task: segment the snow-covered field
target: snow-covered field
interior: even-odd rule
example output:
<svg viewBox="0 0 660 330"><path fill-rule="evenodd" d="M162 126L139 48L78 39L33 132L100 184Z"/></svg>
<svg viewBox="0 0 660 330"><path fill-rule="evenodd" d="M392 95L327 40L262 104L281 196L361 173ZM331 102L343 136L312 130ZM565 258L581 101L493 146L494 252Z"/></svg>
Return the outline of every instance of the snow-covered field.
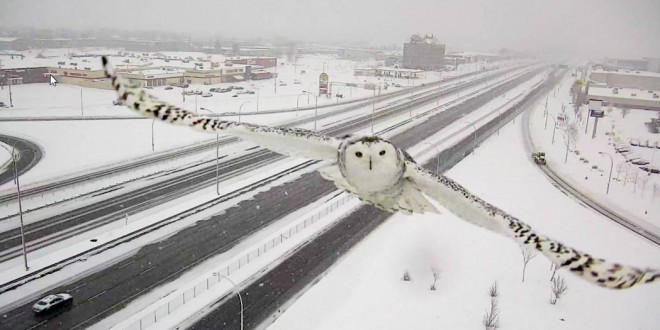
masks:
<svg viewBox="0 0 660 330"><path fill-rule="evenodd" d="M555 305L551 305L550 262L540 255L532 259L526 270L525 282L521 283L522 269L522 254L513 241L468 224L445 211L442 215L415 216L395 215L343 257L326 276L304 294L271 325L270 329L483 329L482 318L490 306L489 288L494 282L498 282L501 329L658 329L660 324L655 305L660 304L660 288L656 285L643 286L623 291L608 290L590 284L560 270L558 274L564 278L568 286L567 292ZM660 248L581 206L552 186L529 159L524 149L519 119L514 126L510 124L481 145L473 156L469 156L447 173L476 194L527 222L540 232L598 257L642 267L660 267ZM432 268L440 270L435 292L429 289L433 281ZM401 279L407 269L413 280L407 283Z"/></svg>
<svg viewBox="0 0 660 330"><path fill-rule="evenodd" d="M599 119L596 136L592 139L594 118L590 118L587 133L585 133L587 104L579 108L583 119L575 121L577 137L575 146L571 144L567 160L565 164L566 147L563 130L559 129L555 130L555 140L552 144L553 121L561 112L562 103L566 107L570 122L575 119L569 89L575 78L566 75L557 91L548 94L548 117L546 130L544 116L545 100L536 104L530 115L530 130L535 145L539 151L545 151L549 166L572 184L609 207L639 223L655 226L655 232L660 234L660 174L650 174L641 170L639 166L626 162L627 158L638 157L651 161L657 168L660 164L660 149L630 146L631 153L625 155L615 152L615 143L619 141L627 145L632 138L645 144L647 139L651 145L656 141L660 142L660 134L650 133L644 123L658 117L658 112L632 109L624 116L621 109L604 107L606 117ZM611 164L612 166L612 178L608 194L607 187ZM612 158L612 163L607 155L602 155L598 152L609 154ZM604 135L612 131L615 135Z"/></svg>

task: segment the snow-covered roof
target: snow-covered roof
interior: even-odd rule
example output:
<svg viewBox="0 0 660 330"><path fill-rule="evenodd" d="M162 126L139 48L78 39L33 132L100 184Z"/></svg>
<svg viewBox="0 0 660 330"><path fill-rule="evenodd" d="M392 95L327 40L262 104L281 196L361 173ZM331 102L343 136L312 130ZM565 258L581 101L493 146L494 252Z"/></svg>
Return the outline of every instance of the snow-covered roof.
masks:
<svg viewBox="0 0 660 330"><path fill-rule="evenodd" d="M611 71L599 70L593 70L592 73L602 74L623 75L631 75L638 76L653 77L660 78L660 73L652 72L648 71L628 70Z"/></svg>
<svg viewBox="0 0 660 330"><path fill-rule="evenodd" d="M19 39L20 38L12 37L0 37L0 42L14 42L14 41Z"/></svg>
<svg viewBox="0 0 660 330"><path fill-rule="evenodd" d="M635 100L641 100L657 102L660 107L660 98L654 98L653 95L656 94L660 94L660 91L652 91L644 90L633 88L616 88L617 93L614 92L615 88L611 87L591 86L589 88L589 97L606 97L626 99Z"/></svg>

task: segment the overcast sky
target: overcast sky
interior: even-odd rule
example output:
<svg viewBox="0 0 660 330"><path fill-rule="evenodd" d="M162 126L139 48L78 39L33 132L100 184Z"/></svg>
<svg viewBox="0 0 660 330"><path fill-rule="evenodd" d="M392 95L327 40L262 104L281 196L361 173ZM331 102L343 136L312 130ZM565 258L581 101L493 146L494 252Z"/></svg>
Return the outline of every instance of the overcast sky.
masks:
<svg viewBox="0 0 660 330"><path fill-rule="evenodd" d="M86 0L35 1L31 0L0 0L0 25L82 29L91 28L143 29L188 32L194 36L202 32L210 34L218 32L225 38L283 37L290 40L334 42L365 42L371 44L402 44L412 33L432 33L451 48L484 50L505 47L517 49L546 50L569 50L592 54L631 57L660 57L660 0L434 0L248 0L202 0L152 1L124 0L92 1Z"/></svg>

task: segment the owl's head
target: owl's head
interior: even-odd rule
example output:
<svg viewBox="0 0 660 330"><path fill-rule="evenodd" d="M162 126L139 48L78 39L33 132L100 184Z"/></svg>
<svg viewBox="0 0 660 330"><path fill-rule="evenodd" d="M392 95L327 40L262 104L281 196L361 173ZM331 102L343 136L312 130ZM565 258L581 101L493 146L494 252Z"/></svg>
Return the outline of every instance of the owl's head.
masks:
<svg viewBox="0 0 660 330"><path fill-rule="evenodd" d="M349 182L358 188L363 187L367 190L371 191L375 191L398 181L403 174L403 158L401 152L390 142L381 138L373 136L354 138L347 142L341 154L341 170Z"/></svg>

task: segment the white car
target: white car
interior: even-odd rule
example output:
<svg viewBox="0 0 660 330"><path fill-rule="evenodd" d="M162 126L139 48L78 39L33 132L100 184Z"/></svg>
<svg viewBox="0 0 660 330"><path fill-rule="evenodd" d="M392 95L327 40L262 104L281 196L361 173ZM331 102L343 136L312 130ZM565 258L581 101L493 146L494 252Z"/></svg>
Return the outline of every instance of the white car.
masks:
<svg viewBox="0 0 660 330"><path fill-rule="evenodd" d="M35 313L39 314L53 310L72 305L73 303L73 299L72 295L65 293L57 293L59 294L54 294L41 298L38 302L33 305L32 309Z"/></svg>

